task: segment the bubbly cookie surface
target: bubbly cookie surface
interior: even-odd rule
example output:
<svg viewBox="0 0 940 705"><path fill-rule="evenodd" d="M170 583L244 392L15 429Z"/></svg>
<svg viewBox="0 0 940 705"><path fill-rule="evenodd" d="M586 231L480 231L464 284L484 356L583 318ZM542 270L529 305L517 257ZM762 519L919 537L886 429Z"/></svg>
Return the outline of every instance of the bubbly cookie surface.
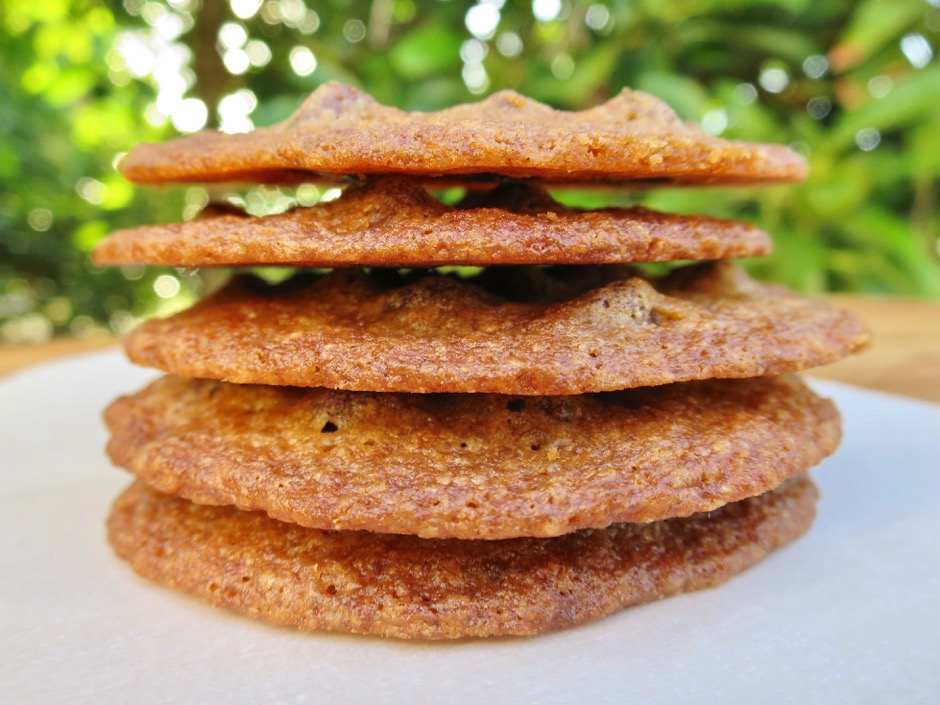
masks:
<svg viewBox="0 0 940 705"><path fill-rule="evenodd" d="M578 112L559 111L510 91L502 91L480 101L430 113L407 112L381 105L364 92L335 82L319 86L291 117L278 124L243 134L226 134L210 131L178 138L163 144L144 144L133 149L119 167L130 180L141 183L236 181L267 182L298 182L325 175L401 174L475 178L497 175L561 182L623 181L635 180L690 184L788 182L804 179L808 168L802 157L786 147L730 141L706 135L696 127L682 122L672 109L651 95L626 89L606 103Z"/></svg>
<svg viewBox="0 0 940 705"><path fill-rule="evenodd" d="M469 280L435 274L336 270L324 276L299 277L275 287L250 278L237 279L219 293L170 318L145 322L124 340L131 360L179 375L246 383L325 387L363 391L432 392L482 392L531 395L551 395L606 391L698 379L748 377L796 371L834 361L867 345L868 334L855 317L824 302L797 295L781 287L757 284L731 263L713 263L679 269L663 279L647 280L624 267L492 268Z"/></svg>
<svg viewBox="0 0 940 705"><path fill-rule="evenodd" d="M835 406L815 395L794 376L693 382L605 394L562 397L518 397L494 395L416 395L232 384L167 376L134 395L117 400L107 409L111 458L157 490L204 504L234 505L244 510L263 510L274 518L316 528L411 534L429 538L496 539L530 536L546 537L623 522L645 522L702 512L773 489L791 476L808 470L835 450L841 433Z"/></svg>
<svg viewBox="0 0 940 705"><path fill-rule="evenodd" d="M506 635L528 635L582 623L639 603L720 584L808 530L814 516L816 489L805 476L789 481L778 490L722 507L714 512L649 524L618 524L602 530L582 531L556 538L467 541L309 529L232 508L207 507L155 492L137 482L116 501L108 521L108 537L118 554L141 575L217 605L273 623L308 630L330 630L413 639L441 639Z"/></svg>
<svg viewBox="0 0 940 705"><path fill-rule="evenodd" d="M584 264L718 259L767 255L771 250L770 237L752 225L714 218L670 215L639 208L580 211L558 204L542 187L524 183L505 184L469 197L459 208L444 206L413 180L386 177L346 191L339 200L278 215L251 217L233 208L206 210L200 217L185 223L139 227L114 233L96 247L94 255L97 264L159 264L181 266L280 264L302 267L368 266L423 267L442 265L545 264Z"/></svg>

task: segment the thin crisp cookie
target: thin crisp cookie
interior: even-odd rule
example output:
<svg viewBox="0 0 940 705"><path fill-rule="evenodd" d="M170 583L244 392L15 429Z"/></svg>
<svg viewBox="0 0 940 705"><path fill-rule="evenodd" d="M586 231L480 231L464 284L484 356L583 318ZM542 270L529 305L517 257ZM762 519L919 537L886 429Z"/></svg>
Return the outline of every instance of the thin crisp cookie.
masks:
<svg viewBox="0 0 940 705"><path fill-rule="evenodd" d="M726 506L714 512L649 524L624 524L547 539L514 539L502 541L440 540L362 532L327 532L279 522L259 513L199 505L152 491L138 482L117 499L108 522L108 536L118 555L145 577L223 607L276 624L308 630L329 630L412 639L439 639L532 634L579 624L642 602L719 585L805 532L813 521L817 492L806 476L795 478L775 491Z"/></svg>
<svg viewBox="0 0 940 705"><path fill-rule="evenodd" d="M607 102L587 110L572 112L556 110L511 91L501 91L481 101L430 113L407 112L378 104L372 97L352 87L336 83L320 85L291 117L278 124L238 135L208 131L158 144L144 144L133 149L119 166L124 176L137 183L239 181L281 183L344 175L400 174L456 180L502 177L531 178L553 182L612 182L635 181L687 184L750 184L800 181L807 175L806 160L787 147L731 141L707 135L693 125L684 123L668 105L646 93L626 89Z"/></svg>
<svg viewBox="0 0 940 705"><path fill-rule="evenodd" d="M469 280L435 274L337 270L324 276L299 277L274 287L251 278L238 278L223 291L172 317L145 322L124 340L131 360L179 375L245 383L325 387L363 391L428 392L481 392L530 395L556 395L615 390L697 379L748 377L796 371L833 362L866 346L869 336L855 316L823 302L794 294L782 287L757 284L732 264L722 262L682 268L662 279L646 279L623 267L492 268Z"/></svg>
<svg viewBox="0 0 940 705"><path fill-rule="evenodd" d="M348 188L338 200L277 215L252 217L237 209L212 207L190 222L140 227L113 233L94 249L96 264L159 264L177 266L247 265L429 267L441 265L549 264L585 264L718 259L761 256L771 253L770 237L753 225L709 217L669 215L641 208L609 208L587 211L568 208L555 201L544 188L528 183L506 183L488 192L473 194L459 207L448 207L437 201L417 182L399 177L380 177L362 186Z"/></svg>
<svg viewBox="0 0 940 705"><path fill-rule="evenodd" d="M411 534L427 538L496 539L526 536L547 537L623 522L647 522L702 512L776 488L789 477L810 469L835 450L840 438L839 417L832 403L815 395L794 376L693 382L597 395L522 397L491 395L416 395L232 384L167 376L109 406L105 416L112 435L108 448L111 459L155 489L200 503L263 511L280 520L316 528Z"/></svg>

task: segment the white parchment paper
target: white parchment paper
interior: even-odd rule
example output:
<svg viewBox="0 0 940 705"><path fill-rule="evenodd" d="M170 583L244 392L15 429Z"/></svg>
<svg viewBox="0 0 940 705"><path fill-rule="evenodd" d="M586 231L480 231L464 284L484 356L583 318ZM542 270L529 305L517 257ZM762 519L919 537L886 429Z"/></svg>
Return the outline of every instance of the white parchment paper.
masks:
<svg viewBox="0 0 940 705"><path fill-rule="evenodd" d="M134 391L156 373L133 368L115 351L71 359L34 369L0 383L0 703L504 703L888 703L940 702L940 477L940 407L833 384L815 383L818 390L835 398L844 415L844 447L813 474L823 493L818 521L807 536L721 588L635 608L587 626L535 638L424 644L330 634L304 634L253 622L144 581L111 554L102 527L111 501L130 480L124 472L111 468L102 450L106 439L100 411L116 394Z"/></svg>

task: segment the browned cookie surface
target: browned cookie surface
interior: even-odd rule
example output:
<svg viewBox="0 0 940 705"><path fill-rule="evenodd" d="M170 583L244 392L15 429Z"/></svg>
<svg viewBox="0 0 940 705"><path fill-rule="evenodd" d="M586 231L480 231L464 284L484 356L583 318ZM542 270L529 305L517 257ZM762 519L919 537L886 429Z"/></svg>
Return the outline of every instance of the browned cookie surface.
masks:
<svg viewBox="0 0 940 705"><path fill-rule="evenodd" d="M233 508L208 507L154 492L138 482L117 500L108 522L109 538L116 550L139 574L210 602L269 622L312 630L330 630L398 637L431 639L531 634L586 622L634 604L720 584L803 533L813 520L816 489L809 480L801 476L770 493L726 506L714 512L649 524L618 524L606 529L579 532L558 538L493 541L444 540L357 532L327 532L279 522L259 513L245 513Z"/></svg>
<svg viewBox="0 0 940 705"><path fill-rule="evenodd" d="M154 488L204 504L235 505L244 510L263 510L275 518L317 528L412 534L428 538L497 539L525 536L554 536L585 528L602 528L617 522L646 522L701 512L773 489L789 477L815 465L835 449L840 433L837 410L793 377L693 382L598 395L526 398L496 395L412 395L246 385L165 376L134 396L119 398L105 413L112 435L108 450L113 460Z"/></svg>
<svg viewBox="0 0 940 705"><path fill-rule="evenodd" d="M558 111L507 90L480 101L431 113L406 112L380 105L365 93L345 85L330 82L318 88L288 120L245 134L198 133L158 145L147 144L134 148L119 167L128 178L138 183L199 182L234 180L279 182L302 181L318 174L406 174L432 176L499 175L557 181L585 181L658 180L680 183L747 183L796 181L806 177L806 161L786 147L735 142L712 137L681 121L668 106L648 94L627 90L602 105L579 112Z"/></svg>
<svg viewBox="0 0 940 705"><path fill-rule="evenodd" d="M506 184L470 198L464 207L452 208L439 203L418 184L403 178L381 178L360 188L349 188L338 201L263 217L251 217L239 211L215 210L187 223L140 227L114 233L95 248L95 261L100 264L161 264L182 266L276 264L310 267L328 267L353 265L408 266L518 264L572 264L717 259L765 255L770 252L770 237L752 225L704 217L669 215L640 208L610 208L587 212L568 208L554 201L544 189L530 184Z"/></svg>
<svg viewBox="0 0 940 705"><path fill-rule="evenodd" d="M402 276L391 272L336 271L320 278L301 277L274 288L251 279L237 279L220 293L173 317L146 322L125 339L131 360L183 376L218 379L240 383L314 386L367 391L439 392L483 392L532 395L574 394L663 384L693 379L747 377L795 371L832 362L867 345L868 335L855 317L823 302L792 294L781 287L758 285L732 264L717 263L680 269L663 280L646 281L619 267L576 267L561 270L494 268L469 281L435 274Z"/></svg>

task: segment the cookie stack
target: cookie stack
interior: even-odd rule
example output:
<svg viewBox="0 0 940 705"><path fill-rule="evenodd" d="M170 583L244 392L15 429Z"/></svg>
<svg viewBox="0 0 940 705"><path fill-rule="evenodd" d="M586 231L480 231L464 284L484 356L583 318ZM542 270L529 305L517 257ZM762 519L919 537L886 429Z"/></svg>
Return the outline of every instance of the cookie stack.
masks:
<svg viewBox="0 0 940 705"><path fill-rule="evenodd" d="M813 519L815 491L805 472L835 450L840 434L837 411L789 373L834 361L865 346L868 336L851 315L777 287L757 284L726 259L768 254L767 235L744 223L631 209L574 210L555 202L545 187L557 184L747 184L798 180L806 174L804 161L785 148L725 141L703 135L649 95L628 91L592 110L563 113L505 91L478 103L427 114L398 112L345 85L326 84L285 122L244 135L204 133L133 150L121 168L136 183L243 181L289 183L345 177L351 184L335 202L259 218L213 207L191 222L116 232L95 253L97 263L193 266L287 265L331 272L302 272L275 286L244 274L184 313L143 324L125 340L130 359L170 373L134 395L119 399L107 409L110 458L139 478L114 504L108 535L117 552L141 574L219 605L278 624L409 638L531 634L587 621L632 604L718 584L805 532ZM440 204L427 189L441 183L471 187L457 207ZM630 263L699 260L659 278L646 277ZM483 267L470 277L433 269L444 264Z"/></svg>

